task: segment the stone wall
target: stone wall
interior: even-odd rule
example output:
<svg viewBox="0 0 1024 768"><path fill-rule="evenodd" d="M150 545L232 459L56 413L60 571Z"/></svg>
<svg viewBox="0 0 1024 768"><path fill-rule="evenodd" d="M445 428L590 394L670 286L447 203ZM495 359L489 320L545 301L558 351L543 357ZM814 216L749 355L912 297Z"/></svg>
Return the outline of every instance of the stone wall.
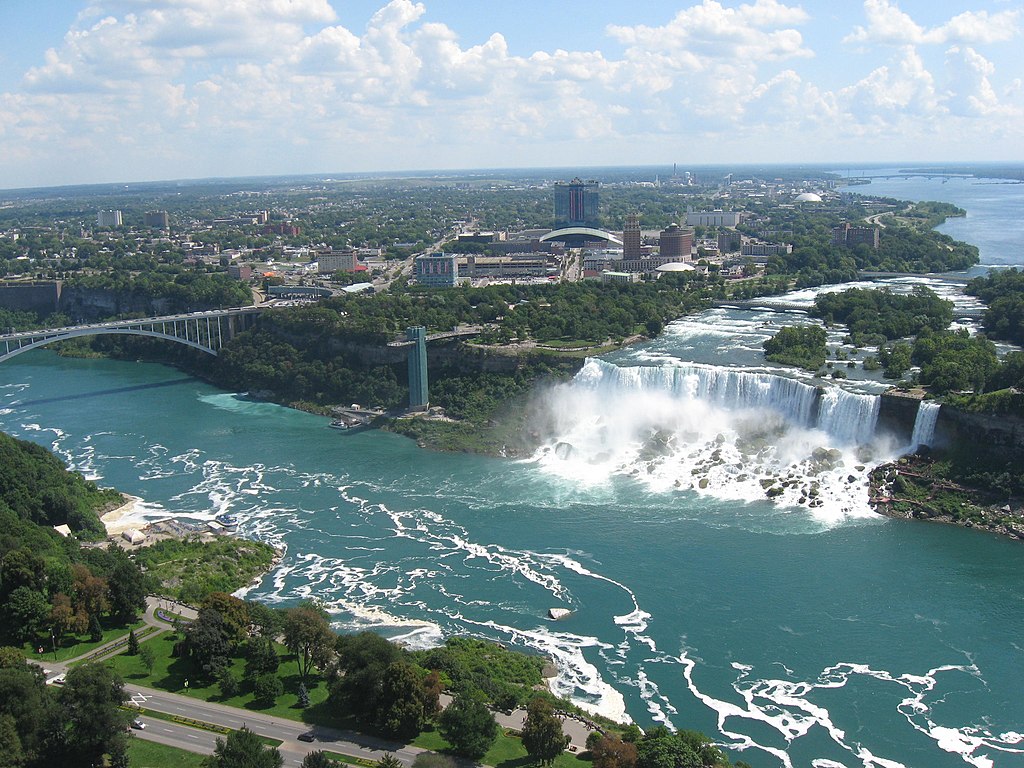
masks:
<svg viewBox="0 0 1024 768"><path fill-rule="evenodd" d="M60 304L62 289L62 281L34 281L30 282L22 282L0 283L0 306L9 309L23 311L39 312L47 314L57 311Z"/></svg>

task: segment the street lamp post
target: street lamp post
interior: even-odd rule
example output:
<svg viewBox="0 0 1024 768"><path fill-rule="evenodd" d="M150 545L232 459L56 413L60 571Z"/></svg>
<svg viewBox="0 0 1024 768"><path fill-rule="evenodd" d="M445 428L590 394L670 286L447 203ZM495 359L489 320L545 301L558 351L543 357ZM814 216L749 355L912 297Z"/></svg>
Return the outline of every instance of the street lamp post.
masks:
<svg viewBox="0 0 1024 768"><path fill-rule="evenodd" d="M54 660L57 661L57 654L55 644L55 636L52 628L50 632L51 636L51 640L52 648L54 656Z"/></svg>

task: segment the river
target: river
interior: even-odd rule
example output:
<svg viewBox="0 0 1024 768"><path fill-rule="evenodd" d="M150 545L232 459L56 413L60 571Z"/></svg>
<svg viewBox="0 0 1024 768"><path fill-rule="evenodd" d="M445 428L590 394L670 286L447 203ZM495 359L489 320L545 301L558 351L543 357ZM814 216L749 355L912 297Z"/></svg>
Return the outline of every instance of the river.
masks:
<svg viewBox="0 0 1024 768"><path fill-rule="evenodd" d="M224 511L239 517L241 533L286 547L286 559L248 595L279 605L314 596L326 602L339 630L375 628L417 646L435 643L447 634L468 632L553 656L559 668L555 689L606 715L704 730L753 766L1024 766L1024 701L1020 695L1024 649L1024 546L989 534L878 517L866 505L866 475L872 465L901 451L910 436L873 434L876 382L819 396L810 385L759 366L753 351L771 331L768 313L715 310L671 325L658 340L588 364L573 382L547 391L546 445L528 461L425 452L404 438L373 431L347 435L327 428L327 420L218 390L160 365L64 359L45 351L27 353L0 366L0 427L52 448L86 475L145 499L133 513L142 520L171 515L205 521ZM545 617L550 607L570 608L574 613L557 623Z"/></svg>

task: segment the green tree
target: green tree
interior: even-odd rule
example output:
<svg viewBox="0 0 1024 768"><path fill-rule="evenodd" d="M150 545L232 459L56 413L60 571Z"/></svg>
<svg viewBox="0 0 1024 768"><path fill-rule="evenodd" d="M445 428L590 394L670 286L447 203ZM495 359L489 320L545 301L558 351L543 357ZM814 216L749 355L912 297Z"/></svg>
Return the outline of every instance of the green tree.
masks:
<svg viewBox="0 0 1024 768"><path fill-rule="evenodd" d="M426 723L427 715L424 704L425 694L422 678L416 668L406 662L402 661L391 664L384 672L381 678L381 686L376 709L376 724L386 734L393 737L407 739L412 738L422 730Z"/></svg>
<svg viewBox="0 0 1024 768"><path fill-rule="evenodd" d="M277 748L265 746L257 735L244 726L240 730L230 732L226 739L217 738L214 754L204 760L206 768L282 768L283 758Z"/></svg>
<svg viewBox="0 0 1024 768"><path fill-rule="evenodd" d="M141 646L139 653L139 656L148 674L152 674L156 659L155 652L150 644Z"/></svg>
<svg viewBox="0 0 1024 768"><path fill-rule="evenodd" d="M339 768L339 763L331 758L323 751L315 751L307 754L303 759L300 768Z"/></svg>
<svg viewBox="0 0 1024 768"><path fill-rule="evenodd" d="M133 630L129 630L128 641L126 653L133 656L139 654L140 646L138 639Z"/></svg>
<svg viewBox="0 0 1024 768"><path fill-rule="evenodd" d="M265 706L272 706L276 699L283 694L283 683L277 675L272 673L267 673L259 676L255 681L253 689L255 700Z"/></svg>
<svg viewBox="0 0 1024 768"><path fill-rule="evenodd" d="M673 733L662 725L649 730L637 744L637 768L705 768L709 766L726 766L728 762L722 752L704 735L695 731L682 731Z"/></svg>
<svg viewBox="0 0 1024 768"><path fill-rule="evenodd" d="M26 761L18 731L16 722L13 716L3 713L0 717L0 768L22 768Z"/></svg>
<svg viewBox="0 0 1024 768"><path fill-rule="evenodd" d="M23 641L33 639L45 623L49 615L50 607L42 593L26 586L21 586L11 592L6 601L4 612L9 623L7 630L16 638Z"/></svg>
<svg viewBox="0 0 1024 768"><path fill-rule="evenodd" d="M115 545L110 545L106 550L114 565L107 578L108 592L111 614L122 624L132 623L141 611L145 609L147 589L145 576L140 569L131 559L125 551Z"/></svg>
<svg viewBox="0 0 1024 768"><path fill-rule="evenodd" d="M402 763L391 753L385 753L376 763L376 768L403 768Z"/></svg>
<svg viewBox="0 0 1024 768"><path fill-rule="evenodd" d="M590 749L592 755L594 768L636 768L638 757L637 748L634 743L626 742L615 736L601 736Z"/></svg>
<svg viewBox="0 0 1024 768"><path fill-rule="evenodd" d="M481 700L461 694L441 713L439 725L441 734L453 747L456 753L474 760L481 759L493 743L498 733L498 726L492 713Z"/></svg>
<svg viewBox="0 0 1024 768"><path fill-rule="evenodd" d="M90 641L94 643L101 641L103 636L103 631L97 614L92 614L89 619L88 632L89 630Z"/></svg>
<svg viewBox="0 0 1024 768"><path fill-rule="evenodd" d="M225 623L219 611L209 608L201 608L197 618L186 627L185 634L188 651L196 666L207 679L213 679L227 663L231 650L231 644L229 638L233 636L233 632Z"/></svg>
<svg viewBox="0 0 1024 768"><path fill-rule="evenodd" d="M898 342L890 348L879 347L879 360L883 367L886 378L899 379L909 370L911 363L912 346L903 342Z"/></svg>
<svg viewBox="0 0 1024 768"><path fill-rule="evenodd" d="M256 676L266 673L275 673L278 669L280 661L272 641L269 637L252 638L248 644L248 663L247 676Z"/></svg>
<svg viewBox="0 0 1024 768"><path fill-rule="evenodd" d="M59 702L63 749L71 764L90 766L100 764L105 753L113 759L121 759L127 747L126 731L130 715L121 709L128 698L121 678L106 665L98 662L90 662L71 668L67 673L64 685L59 693Z"/></svg>
<svg viewBox="0 0 1024 768"><path fill-rule="evenodd" d="M323 612L312 607L301 606L287 611L284 622L284 636L286 647L297 656L300 677L303 682L307 680L314 667L322 667L327 663L332 646L336 639Z"/></svg>
<svg viewBox="0 0 1024 768"><path fill-rule="evenodd" d="M535 698L528 704L526 720L522 732L522 742L530 758L545 765L550 765L567 747L569 739L563 732L561 722L554 713L550 703L543 698Z"/></svg>
<svg viewBox="0 0 1024 768"><path fill-rule="evenodd" d="M238 695L240 691L240 684L229 666L224 666L219 673L217 680L222 699L229 699Z"/></svg>
<svg viewBox="0 0 1024 768"><path fill-rule="evenodd" d="M402 650L381 636L371 632L364 632L354 635L338 636L335 642L338 675L331 688L331 697L336 703L361 717L372 720L376 711L382 677L388 666L402 658Z"/></svg>

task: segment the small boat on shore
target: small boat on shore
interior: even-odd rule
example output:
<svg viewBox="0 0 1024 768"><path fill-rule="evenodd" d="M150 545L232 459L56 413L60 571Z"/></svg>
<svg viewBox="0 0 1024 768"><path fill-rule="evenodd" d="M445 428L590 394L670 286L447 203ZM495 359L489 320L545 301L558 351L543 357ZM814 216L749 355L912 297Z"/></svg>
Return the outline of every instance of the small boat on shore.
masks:
<svg viewBox="0 0 1024 768"><path fill-rule="evenodd" d="M334 419L329 424L329 428L351 432L358 431L369 426L369 420L347 415L342 415Z"/></svg>

